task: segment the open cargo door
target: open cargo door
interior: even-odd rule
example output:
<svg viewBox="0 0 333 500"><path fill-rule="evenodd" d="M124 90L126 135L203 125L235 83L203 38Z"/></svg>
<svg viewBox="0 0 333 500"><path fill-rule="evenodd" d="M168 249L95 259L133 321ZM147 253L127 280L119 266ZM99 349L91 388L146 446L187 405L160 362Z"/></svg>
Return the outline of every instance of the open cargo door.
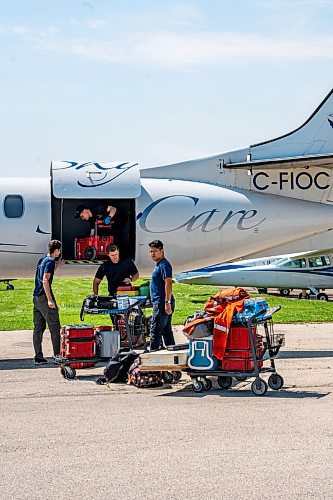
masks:
<svg viewBox="0 0 333 500"><path fill-rule="evenodd" d="M52 161L51 167L52 215L52 237L61 240L63 245L63 258L73 263L78 262L96 263L106 257L87 253L87 257L77 253L76 238L88 238L90 234L90 227L88 221L83 221L79 218L74 218L77 205L83 204L90 208L114 206L122 217L123 222L118 230L120 234L120 248L122 256L128 256L135 259L135 223L136 219L135 200L141 193L141 185L139 168L137 162L92 162Z"/></svg>

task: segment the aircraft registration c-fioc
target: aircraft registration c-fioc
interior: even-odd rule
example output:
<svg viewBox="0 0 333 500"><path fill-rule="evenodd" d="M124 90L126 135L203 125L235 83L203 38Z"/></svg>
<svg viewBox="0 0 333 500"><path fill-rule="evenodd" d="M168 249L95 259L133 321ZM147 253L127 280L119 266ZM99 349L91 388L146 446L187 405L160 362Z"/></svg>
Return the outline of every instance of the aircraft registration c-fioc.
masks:
<svg viewBox="0 0 333 500"><path fill-rule="evenodd" d="M157 238L164 242L167 256L176 272L201 266L238 259L332 247L333 206L333 89L304 124L295 130L280 137L240 149L209 157L170 165L141 169L136 161L52 161L50 175L44 178L2 178L0 186L0 280L33 277L37 260L46 252L48 242L54 238L63 242L62 257L69 263L60 269L61 276L92 275L91 266L97 266L97 259L77 258L75 251L76 237L89 235L88 223L74 218L75 208L80 202L89 205L100 203L111 204L128 216L122 230L122 237L128 255L134 259L141 274L150 273L152 265L148 250L148 243Z"/></svg>

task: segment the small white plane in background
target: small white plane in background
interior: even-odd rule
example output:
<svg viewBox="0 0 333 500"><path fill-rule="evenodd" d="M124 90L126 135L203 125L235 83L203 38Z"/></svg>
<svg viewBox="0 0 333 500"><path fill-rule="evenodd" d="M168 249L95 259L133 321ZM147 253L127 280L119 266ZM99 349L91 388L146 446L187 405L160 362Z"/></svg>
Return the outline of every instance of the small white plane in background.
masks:
<svg viewBox="0 0 333 500"><path fill-rule="evenodd" d="M299 298L309 298L308 290L319 300L328 300L328 295L320 290L333 288L333 249L277 256L264 259L258 259L226 263L181 273L175 276L176 282L191 284L229 286L256 287L260 293L266 293L268 288L278 288L282 296L288 296L292 289L302 289Z"/></svg>
<svg viewBox="0 0 333 500"><path fill-rule="evenodd" d="M62 240L62 256L68 263L59 270L59 276L93 276L97 262L86 254L84 259L77 257L75 238L89 236L89 228L86 222L74 218L75 207L83 203L91 206L97 204L112 205L127 214L127 222L122 229L122 238L128 255L135 260L141 275L151 273L152 263L148 250L148 243L155 239L163 240L167 258L172 262L174 272L239 259L333 247L333 89L303 125L290 133L240 149L201 159L139 170L138 162L118 161L52 161L50 175L40 178L27 177L21 178L0 177L0 280L34 277L37 260L44 254L50 239ZM12 164L1 167L4 172L15 171L15 155ZM274 112L273 105L268 114L270 120Z"/></svg>

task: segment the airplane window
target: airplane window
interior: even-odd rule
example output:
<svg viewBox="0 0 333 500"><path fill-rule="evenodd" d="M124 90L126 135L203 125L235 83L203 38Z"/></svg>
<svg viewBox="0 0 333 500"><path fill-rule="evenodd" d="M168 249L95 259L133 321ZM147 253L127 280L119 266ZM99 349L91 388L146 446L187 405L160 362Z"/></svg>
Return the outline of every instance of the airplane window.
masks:
<svg viewBox="0 0 333 500"><path fill-rule="evenodd" d="M295 259L290 261L289 261L285 263L282 267L293 268L302 268L306 267L306 263L305 259Z"/></svg>
<svg viewBox="0 0 333 500"><path fill-rule="evenodd" d="M4 204L4 213L7 218L18 218L22 217L23 213L23 198L19 195L8 195L5 197Z"/></svg>
<svg viewBox="0 0 333 500"><path fill-rule="evenodd" d="M330 264L330 261L328 256L318 256L316 257L311 257L307 260L309 260L309 267L322 267Z"/></svg>

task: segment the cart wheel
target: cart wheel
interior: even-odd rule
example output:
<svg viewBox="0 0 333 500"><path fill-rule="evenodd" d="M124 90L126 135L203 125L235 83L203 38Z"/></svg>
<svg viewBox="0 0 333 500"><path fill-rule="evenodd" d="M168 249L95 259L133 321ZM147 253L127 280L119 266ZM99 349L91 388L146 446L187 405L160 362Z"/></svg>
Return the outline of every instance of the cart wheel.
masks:
<svg viewBox="0 0 333 500"><path fill-rule="evenodd" d="M76 376L76 370L72 368L67 366L68 367L64 367L64 377L69 380L71 380L75 378Z"/></svg>
<svg viewBox="0 0 333 500"><path fill-rule="evenodd" d="M192 382L192 389L195 393L199 393L203 392L204 388L204 386L203 382L196 379L195 378Z"/></svg>
<svg viewBox="0 0 333 500"><path fill-rule="evenodd" d="M245 375L237 375L239 376L235 376L235 379L239 381L245 381L248 377Z"/></svg>
<svg viewBox="0 0 333 500"><path fill-rule="evenodd" d="M61 374L65 379L66 377L66 372L64 367L61 367L60 370Z"/></svg>
<svg viewBox="0 0 333 500"><path fill-rule="evenodd" d="M217 381L218 381L218 385L223 389L229 389L232 384L232 377L228 376L218 376Z"/></svg>
<svg viewBox="0 0 333 500"><path fill-rule="evenodd" d="M96 251L95 247L91 246L89 246L85 249L84 254L85 258L88 260L94 260L96 257Z"/></svg>
<svg viewBox="0 0 333 500"><path fill-rule="evenodd" d="M165 371L163 372L162 373L162 378L165 383L169 383L171 384L174 380L174 376L172 372Z"/></svg>
<svg viewBox="0 0 333 500"><path fill-rule="evenodd" d="M180 371L174 371L176 372L172 372L174 380L174 381L178 381L180 380L182 376L182 372Z"/></svg>
<svg viewBox="0 0 333 500"><path fill-rule="evenodd" d="M256 384L256 380L254 380L251 386L251 388L252 392L256 395L265 395L268 389L268 385L267 384L263 379L259 379L260 387L259 385L259 389Z"/></svg>
<svg viewBox="0 0 333 500"><path fill-rule="evenodd" d="M271 389L275 390L279 390L283 387L284 383L283 377L279 375L274 373L273 375L272 373L268 379L268 384Z"/></svg>
<svg viewBox="0 0 333 500"><path fill-rule="evenodd" d="M203 382L204 388L205 391L209 391L212 387L212 381L210 379L206 378L204 378L202 382Z"/></svg>

